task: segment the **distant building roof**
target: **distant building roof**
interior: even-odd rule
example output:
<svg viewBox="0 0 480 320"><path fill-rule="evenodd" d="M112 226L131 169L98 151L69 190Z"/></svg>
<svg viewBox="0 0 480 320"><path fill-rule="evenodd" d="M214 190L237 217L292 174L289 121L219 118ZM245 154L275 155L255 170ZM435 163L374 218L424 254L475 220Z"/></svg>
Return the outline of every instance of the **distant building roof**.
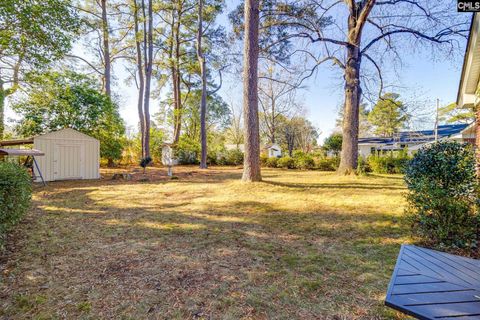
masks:
<svg viewBox="0 0 480 320"><path fill-rule="evenodd" d="M435 140L435 130L422 130L420 131L406 131L400 132L391 137L386 138L382 137L377 137L359 138L359 144L383 144L406 143L423 143ZM440 125L438 128L438 139L452 136L460 133L470 125L468 124L451 124L447 125Z"/></svg>
<svg viewBox="0 0 480 320"><path fill-rule="evenodd" d="M276 149L276 148L280 149L280 146L278 144L274 143L275 144L268 144L263 148L268 149L272 148Z"/></svg>

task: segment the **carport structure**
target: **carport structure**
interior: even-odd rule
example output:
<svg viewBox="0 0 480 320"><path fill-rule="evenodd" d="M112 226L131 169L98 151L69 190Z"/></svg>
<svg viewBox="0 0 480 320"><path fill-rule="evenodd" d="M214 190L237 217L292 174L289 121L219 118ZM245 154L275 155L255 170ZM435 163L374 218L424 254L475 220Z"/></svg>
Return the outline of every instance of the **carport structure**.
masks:
<svg viewBox="0 0 480 320"><path fill-rule="evenodd" d="M45 154L41 151L34 149L24 149L4 148L0 148L0 157L11 156L26 156L27 158L26 163L31 158L36 170L38 173L43 185L46 185L41 171L39 167L35 157L38 156L44 156ZM35 180L36 178L34 172L34 170L32 170L33 179Z"/></svg>

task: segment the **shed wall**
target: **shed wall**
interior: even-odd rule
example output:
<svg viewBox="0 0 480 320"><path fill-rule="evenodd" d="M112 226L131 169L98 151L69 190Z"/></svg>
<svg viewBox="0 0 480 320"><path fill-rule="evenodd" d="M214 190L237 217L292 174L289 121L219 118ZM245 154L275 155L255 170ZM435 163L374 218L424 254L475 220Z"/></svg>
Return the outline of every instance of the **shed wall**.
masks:
<svg viewBox="0 0 480 320"><path fill-rule="evenodd" d="M93 138L71 129L66 129L39 136L34 138L34 148L44 152L46 156L36 157L39 166L45 181L49 181L71 179L96 179L100 178L99 169L100 158L99 141Z"/></svg>

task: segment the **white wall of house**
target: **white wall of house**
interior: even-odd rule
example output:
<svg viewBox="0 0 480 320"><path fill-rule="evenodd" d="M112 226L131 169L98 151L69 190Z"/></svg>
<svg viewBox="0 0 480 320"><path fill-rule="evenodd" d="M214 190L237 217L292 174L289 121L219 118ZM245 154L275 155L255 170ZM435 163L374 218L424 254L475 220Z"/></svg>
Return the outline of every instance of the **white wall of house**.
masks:
<svg viewBox="0 0 480 320"><path fill-rule="evenodd" d="M45 156L36 158L40 169L45 181L84 179L96 179L100 178L99 168L100 164L100 145L98 140L89 136L72 129L67 128L35 137L34 138L34 149L40 150L45 153ZM34 175L38 176L37 171Z"/></svg>
<svg viewBox="0 0 480 320"><path fill-rule="evenodd" d="M371 149L372 147L376 147L376 145L372 144L360 144L358 148L359 153L359 157L360 156L365 158L371 155Z"/></svg>
<svg viewBox="0 0 480 320"><path fill-rule="evenodd" d="M267 149L268 151L268 156L271 157L281 157L282 155L281 147L279 145L275 144L273 144Z"/></svg>

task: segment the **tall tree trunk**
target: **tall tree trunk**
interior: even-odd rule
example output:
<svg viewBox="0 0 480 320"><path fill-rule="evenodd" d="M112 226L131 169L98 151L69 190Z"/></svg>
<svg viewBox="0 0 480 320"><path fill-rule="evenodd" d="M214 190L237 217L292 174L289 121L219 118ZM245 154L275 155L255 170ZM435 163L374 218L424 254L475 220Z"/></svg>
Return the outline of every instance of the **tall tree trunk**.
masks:
<svg viewBox="0 0 480 320"><path fill-rule="evenodd" d="M201 101L200 110L200 126L201 148L201 155L200 168L205 169L207 168L207 130L206 126L207 92L206 64L206 60L204 56L202 48L203 26L203 0L199 0L198 24L197 39L197 55L200 67L201 78L202 86Z"/></svg>
<svg viewBox="0 0 480 320"><path fill-rule="evenodd" d="M244 52L244 85L243 99L244 107L245 143L244 167L242 180L251 182L256 181L261 181L260 158L259 118L258 117L258 61L259 49L258 45L259 29L259 0L245 0L245 29Z"/></svg>
<svg viewBox="0 0 480 320"><path fill-rule="evenodd" d="M174 53L174 59L175 67L173 77L174 87L173 85L174 93L175 104L174 111L174 141L175 145L179 141L181 132L182 108L181 85L180 62L180 36L181 14L182 8L178 8L178 18L173 30L175 42Z"/></svg>
<svg viewBox="0 0 480 320"><path fill-rule="evenodd" d="M152 0L148 0L148 4L147 15L145 12L145 5L144 0L142 0L143 13L144 21L143 23L144 27L144 46L143 50L144 54L144 58L145 88L143 105L144 121L143 147L144 151L144 157L150 157L150 114L149 110L150 94L152 72L153 60L153 15Z"/></svg>
<svg viewBox="0 0 480 320"><path fill-rule="evenodd" d="M109 29L107 13L107 0L101 0L102 20L103 42L103 46L104 68L104 86L105 94L109 97L111 97L111 61L109 43Z"/></svg>
<svg viewBox="0 0 480 320"><path fill-rule="evenodd" d="M273 89L272 91L272 98L271 100L272 108L271 131L271 143L274 144L275 144L276 139L275 134L276 127L275 123L276 117L275 113L276 111L275 100L273 97Z"/></svg>
<svg viewBox="0 0 480 320"><path fill-rule="evenodd" d="M145 133L144 124L143 102L144 92L144 76L143 69L142 52L140 39L136 35L135 39L136 49L137 58L136 56L137 64L139 82L138 95L137 105L139 117L142 148L142 158L146 157L145 156L145 151L143 146L144 140L144 131ZM137 35L139 34L139 30L138 7L137 0L133 0L134 8L134 22L135 34Z"/></svg>
<svg viewBox="0 0 480 320"><path fill-rule="evenodd" d="M337 172L344 175L355 174L358 160L358 141L359 119L359 107L361 94L360 81L360 54L358 46L349 45L347 49L347 62L345 68L345 106L343 126L343 136L341 156L341 161Z"/></svg>
<svg viewBox="0 0 480 320"><path fill-rule="evenodd" d="M180 137L181 131L181 114L182 108L181 95L180 76L178 68L174 66L173 71L173 83L174 105L174 144L178 143Z"/></svg>
<svg viewBox="0 0 480 320"><path fill-rule="evenodd" d="M345 107L343 125L343 138L341 156L341 161L337 172L344 175L355 174L358 162L358 144L359 122L359 107L362 93L360 83L361 54L360 49L363 28L377 0L367 0L358 2L351 0L348 3L350 13L348 19L348 33L347 60L345 64Z"/></svg>

